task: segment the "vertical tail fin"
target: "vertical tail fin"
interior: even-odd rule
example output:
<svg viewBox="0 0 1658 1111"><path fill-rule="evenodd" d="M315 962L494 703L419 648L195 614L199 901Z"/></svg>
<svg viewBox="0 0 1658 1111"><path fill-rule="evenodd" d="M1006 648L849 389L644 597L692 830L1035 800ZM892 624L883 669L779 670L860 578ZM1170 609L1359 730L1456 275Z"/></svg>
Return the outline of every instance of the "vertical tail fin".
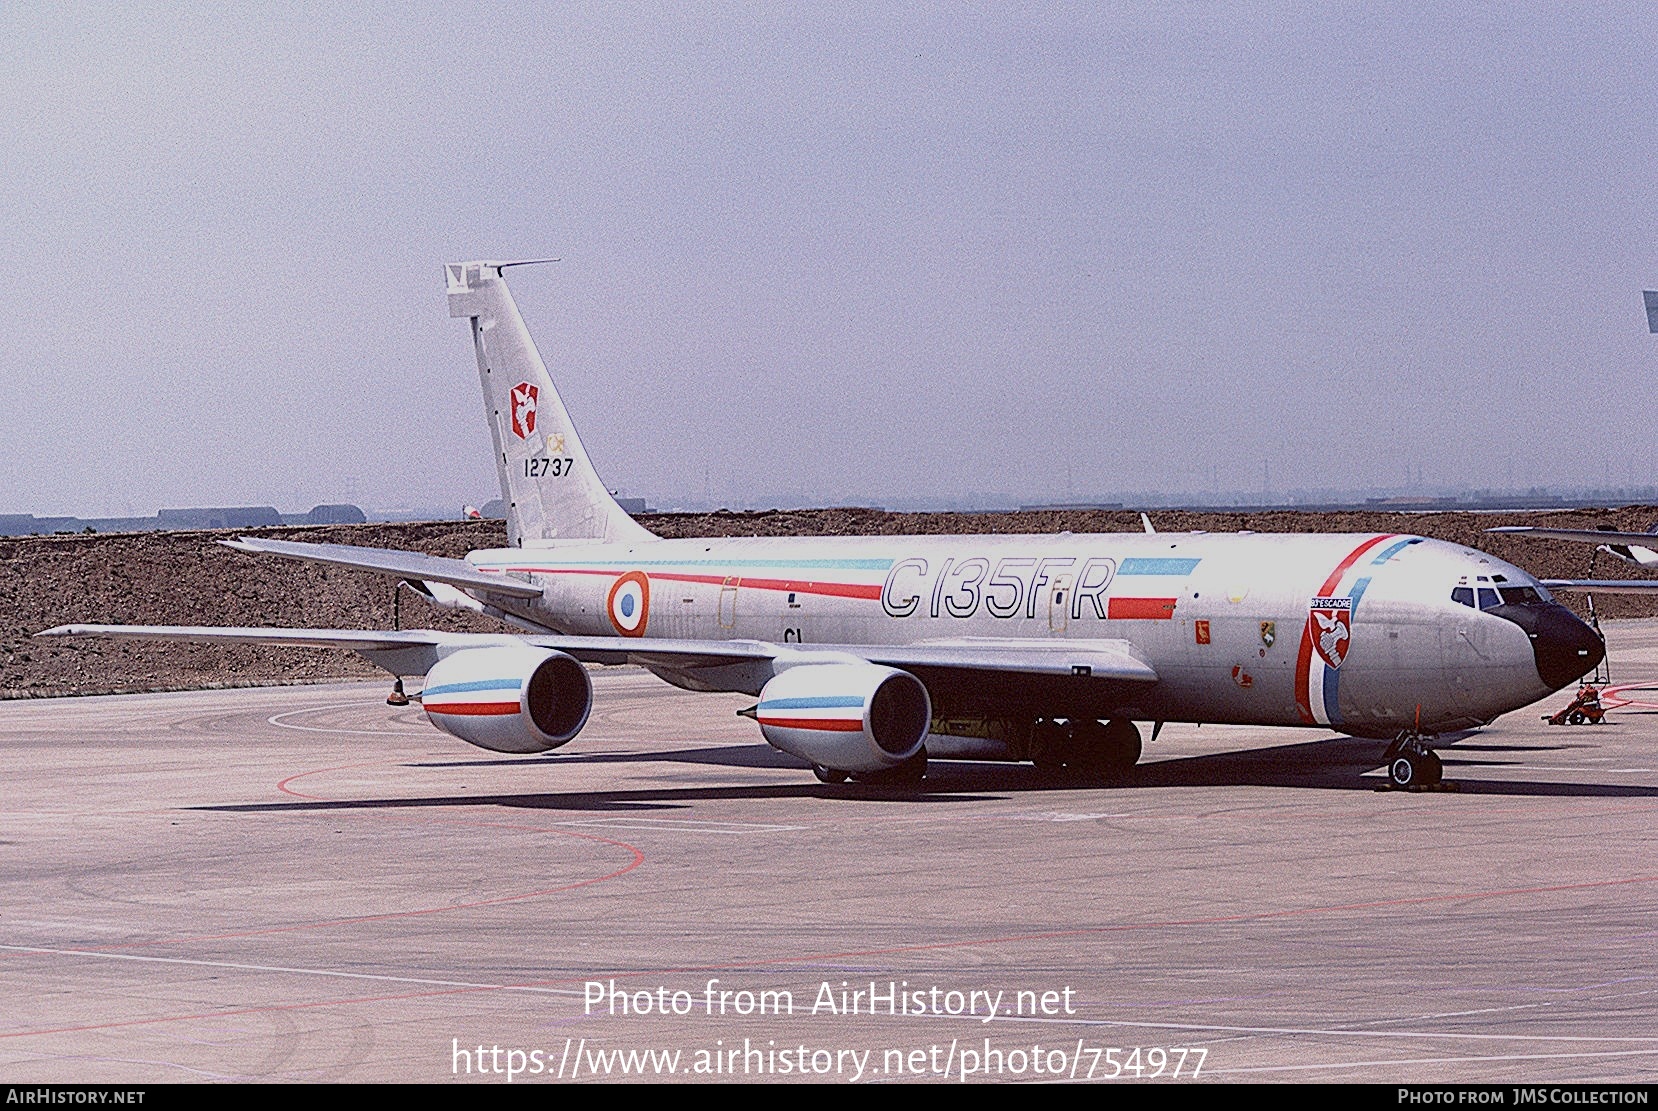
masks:
<svg viewBox="0 0 1658 1111"><path fill-rule="evenodd" d="M512 263L465 262L445 265L450 316L469 319L507 518L510 545L519 546L539 540L572 539L619 542L654 539L653 535L631 519L618 505L598 477L504 281L501 270Z"/></svg>

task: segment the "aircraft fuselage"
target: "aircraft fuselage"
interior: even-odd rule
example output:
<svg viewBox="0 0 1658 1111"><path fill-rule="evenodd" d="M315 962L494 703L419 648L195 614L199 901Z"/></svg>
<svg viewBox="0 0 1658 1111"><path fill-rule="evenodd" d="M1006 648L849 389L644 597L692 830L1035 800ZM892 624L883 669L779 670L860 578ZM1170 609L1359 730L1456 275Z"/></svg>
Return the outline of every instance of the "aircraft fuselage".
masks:
<svg viewBox="0 0 1658 1111"><path fill-rule="evenodd" d="M1406 534L1095 534L721 539L515 548L476 552L468 560L481 569L527 578L545 589L543 596L509 613L558 633L691 640L749 639L804 646L909 644L967 639L1125 641L1159 676L1151 685L1056 678L949 682L924 674L939 715L1019 712L1026 704L1049 714L1172 721L1323 726L1362 736L1390 736L1406 728L1436 733L1483 724L1571 682L1599 660L1599 639L1519 568L1474 549ZM1496 590L1531 591L1525 605L1477 606L1452 600L1456 587L1480 582Z"/></svg>

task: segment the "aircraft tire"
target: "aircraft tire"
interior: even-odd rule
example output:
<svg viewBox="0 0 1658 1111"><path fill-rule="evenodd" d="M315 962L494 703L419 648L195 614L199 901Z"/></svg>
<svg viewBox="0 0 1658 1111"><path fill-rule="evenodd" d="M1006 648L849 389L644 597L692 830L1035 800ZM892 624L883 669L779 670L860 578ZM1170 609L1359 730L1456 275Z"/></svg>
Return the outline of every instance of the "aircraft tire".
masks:
<svg viewBox="0 0 1658 1111"><path fill-rule="evenodd" d="M1395 757L1390 763L1388 769L1389 780L1394 787L1403 789L1418 785L1420 770L1415 759L1406 753Z"/></svg>
<svg viewBox="0 0 1658 1111"><path fill-rule="evenodd" d="M1430 751L1423 756L1421 762L1421 785L1426 786L1434 786L1441 782L1443 777L1443 764L1441 758L1435 753Z"/></svg>
<svg viewBox="0 0 1658 1111"><path fill-rule="evenodd" d="M1143 750L1141 737L1138 729L1132 722L1125 719L1114 719L1107 723L1106 730L1109 739L1108 756L1109 767L1115 775L1125 775L1137 765Z"/></svg>
<svg viewBox="0 0 1658 1111"><path fill-rule="evenodd" d="M815 777L821 782L825 784L835 785L845 783L850 777L849 773L838 769L829 768L822 765L813 764L811 769Z"/></svg>
<svg viewBox="0 0 1658 1111"><path fill-rule="evenodd" d="M1071 749L1073 730L1069 724L1062 724L1052 719L1041 719L1033 724L1030 751L1030 758L1037 767L1045 771L1055 771L1065 768Z"/></svg>
<svg viewBox="0 0 1658 1111"><path fill-rule="evenodd" d="M1090 721L1073 727L1074 743L1069 754L1067 769L1078 780L1091 783L1107 783L1119 781L1131 773L1142 752L1139 730L1130 721L1114 719L1108 722Z"/></svg>
<svg viewBox="0 0 1658 1111"><path fill-rule="evenodd" d="M925 778L928 767L928 755L924 747L913 756L892 770L892 782L904 784L918 784Z"/></svg>

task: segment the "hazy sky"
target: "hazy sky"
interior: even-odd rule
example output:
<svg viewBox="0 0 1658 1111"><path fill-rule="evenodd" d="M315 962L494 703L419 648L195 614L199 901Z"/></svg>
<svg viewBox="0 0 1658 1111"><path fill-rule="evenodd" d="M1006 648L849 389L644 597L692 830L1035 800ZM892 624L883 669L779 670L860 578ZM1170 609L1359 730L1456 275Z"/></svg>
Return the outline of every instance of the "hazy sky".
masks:
<svg viewBox="0 0 1658 1111"><path fill-rule="evenodd" d="M826 502L891 502L977 490L1019 501L1092 499L1128 490L1387 485L1419 465L1424 483L1512 486L1658 481L1658 337L1647 334L1638 291L1657 284L1658 28L1649 5L1265 5L434 5L398 4L0 6L0 283L10 321L0 352L0 512L107 515L194 504L460 505L496 495L466 328L446 317L440 264L461 259L560 255L558 266L513 271L510 283L601 472L611 485L665 507L708 494L733 505L779 490Z"/></svg>

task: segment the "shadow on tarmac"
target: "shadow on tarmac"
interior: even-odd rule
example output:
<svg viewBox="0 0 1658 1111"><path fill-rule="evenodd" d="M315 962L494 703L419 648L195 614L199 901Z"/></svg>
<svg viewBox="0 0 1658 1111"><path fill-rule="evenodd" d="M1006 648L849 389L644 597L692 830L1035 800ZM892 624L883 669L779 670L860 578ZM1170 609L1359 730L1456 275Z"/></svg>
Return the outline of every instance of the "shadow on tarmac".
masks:
<svg viewBox="0 0 1658 1111"><path fill-rule="evenodd" d="M1097 793L1175 788L1256 786L1310 790L1385 791L1385 781L1369 773L1381 768L1385 742L1345 737L1330 737L1308 742L1141 763L1126 777L1107 783L1090 783L1031 765L934 759L925 780L916 785L799 783L744 786L664 787L610 791L545 792L215 805L192 808L206 811L265 812L476 806L496 806L530 810L633 813L682 809L703 801L811 799L933 805L1004 799L1022 794L1085 790ZM713 745L664 752L559 754L540 758L416 763L405 766L422 768L517 767L540 774L557 764L679 763L740 769L795 769L808 776L806 765L765 745ZM1508 760L1462 758L1463 751L1532 753L1576 746L1457 745L1440 748L1448 790L1466 794L1548 797L1658 798L1658 787L1611 784L1482 779L1459 774L1484 766L1513 766Z"/></svg>

